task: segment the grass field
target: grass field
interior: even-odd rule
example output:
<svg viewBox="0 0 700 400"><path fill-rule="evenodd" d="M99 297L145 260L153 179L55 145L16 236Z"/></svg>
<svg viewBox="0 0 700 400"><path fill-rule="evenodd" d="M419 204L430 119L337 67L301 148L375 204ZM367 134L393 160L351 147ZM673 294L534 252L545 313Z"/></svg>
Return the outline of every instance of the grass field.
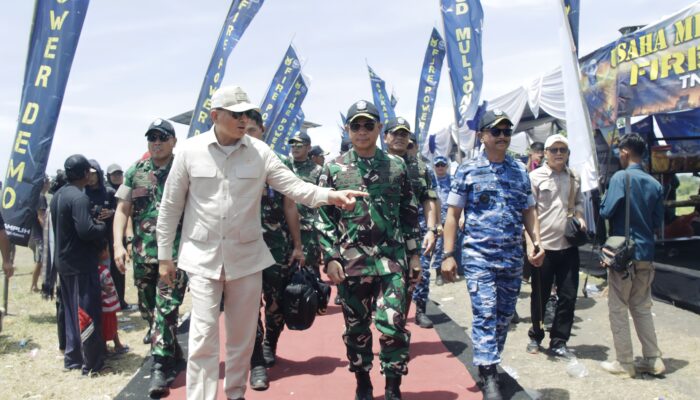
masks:
<svg viewBox="0 0 700 400"><path fill-rule="evenodd" d="M130 346L132 352L122 355L109 357L106 362L107 370L98 376L84 377L79 371L63 372L63 357L58 349L58 344L54 301L43 300L39 294L30 292L33 263L31 250L18 246L15 262L15 276L10 279L8 314L3 320L3 329L0 335L0 399L111 399L125 386L147 357L150 347L141 343L146 330L146 323L142 320L138 311L118 312L121 342ZM136 304L137 296L130 269L127 273L126 297L129 304ZM187 296L180 314L186 312L191 307Z"/></svg>

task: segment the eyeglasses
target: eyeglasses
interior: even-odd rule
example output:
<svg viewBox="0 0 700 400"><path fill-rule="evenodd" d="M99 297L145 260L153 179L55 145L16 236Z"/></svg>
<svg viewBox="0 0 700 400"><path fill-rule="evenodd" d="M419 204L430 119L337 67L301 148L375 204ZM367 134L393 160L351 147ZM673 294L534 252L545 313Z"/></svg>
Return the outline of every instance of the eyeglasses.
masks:
<svg viewBox="0 0 700 400"><path fill-rule="evenodd" d="M447 165L446 163L440 162L438 163L437 164L436 162L435 167L446 167Z"/></svg>
<svg viewBox="0 0 700 400"><path fill-rule="evenodd" d="M489 129L490 134L495 137L500 137L502 134L506 137L510 137L514 131L510 128L506 128L502 129L496 128L494 127Z"/></svg>
<svg viewBox="0 0 700 400"><path fill-rule="evenodd" d="M374 122L366 122L362 124L360 123L354 122L356 123L351 123L350 126L351 131L355 132L359 131L363 126L365 130L369 131L373 131L376 127L376 123Z"/></svg>
<svg viewBox="0 0 700 400"><path fill-rule="evenodd" d="M569 149L566 147L558 147L556 148L549 148L547 149L550 153L555 154L559 153L560 154L564 154L568 153Z"/></svg>
<svg viewBox="0 0 700 400"><path fill-rule="evenodd" d="M147 134L147 140L150 142L155 142L158 140L162 141L160 142L165 142L169 140L172 136L168 134L161 132L152 132Z"/></svg>
<svg viewBox="0 0 700 400"><path fill-rule="evenodd" d="M245 115L247 117L252 119L254 114L257 112L254 110L249 110L242 112L236 112L221 108L221 109L218 110L224 111L229 113L233 119L239 119L243 116Z"/></svg>
<svg viewBox="0 0 700 400"><path fill-rule="evenodd" d="M295 148L302 148L306 145L303 143L297 143L299 142L290 144L290 147Z"/></svg>

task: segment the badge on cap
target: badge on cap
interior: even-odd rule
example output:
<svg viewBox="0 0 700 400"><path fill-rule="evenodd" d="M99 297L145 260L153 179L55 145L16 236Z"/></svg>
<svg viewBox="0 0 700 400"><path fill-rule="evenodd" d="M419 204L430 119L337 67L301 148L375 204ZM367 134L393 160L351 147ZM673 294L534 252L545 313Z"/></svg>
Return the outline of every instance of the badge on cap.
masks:
<svg viewBox="0 0 700 400"><path fill-rule="evenodd" d="M152 124L154 126L160 126L163 122L163 120L159 118L155 120Z"/></svg>
<svg viewBox="0 0 700 400"><path fill-rule="evenodd" d="M246 93L242 92L236 92L235 95L236 100L239 102L248 102L248 98Z"/></svg>
<svg viewBox="0 0 700 400"><path fill-rule="evenodd" d="M398 117L400 118L397 118L397 122L400 124L406 124L405 118L404 120L402 117Z"/></svg>
<svg viewBox="0 0 700 400"><path fill-rule="evenodd" d="M493 109L492 112L493 112L495 116L499 117L504 115L504 112L502 110L498 109Z"/></svg>
<svg viewBox="0 0 700 400"><path fill-rule="evenodd" d="M359 101L356 103L356 107L358 111L367 109L367 103L364 101Z"/></svg>

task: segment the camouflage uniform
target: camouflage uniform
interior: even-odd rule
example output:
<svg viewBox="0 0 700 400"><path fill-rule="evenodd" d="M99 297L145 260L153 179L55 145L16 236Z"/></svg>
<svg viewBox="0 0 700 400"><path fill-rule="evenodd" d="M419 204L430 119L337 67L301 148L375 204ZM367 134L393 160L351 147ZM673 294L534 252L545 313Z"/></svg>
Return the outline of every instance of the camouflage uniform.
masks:
<svg viewBox="0 0 700 400"><path fill-rule="evenodd" d="M406 155L404 159L406 163L411 186L418 203L418 217L420 229L420 235L421 239L427 234L427 227L424 213L423 204L426 200L437 200L437 195L434 189L434 185L428 169L424 161L412 156ZM415 286L415 291L409 288L408 296L422 307L427 300L430 270L422 270L423 278L420 283ZM431 257L421 255L421 267L424 262L429 266ZM428 279L424 279L427 272Z"/></svg>
<svg viewBox="0 0 700 400"><path fill-rule="evenodd" d="M156 234L156 225L160 203L163 193L164 185L172 165L172 159L167 166L157 168L149 158L138 162L129 168L124 177L124 181L117 193L117 197L131 202L134 234L132 246L132 255L134 270L134 281L138 291L139 307L141 315L153 329L152 355L156 356L180 358L182 354L176 335L179 307L182 303L187 284L187 277L185 271L177 270L173 289L159 280ZM176 260L180 237L179 228L173 248L173 260Z"/></svg>
<svg viewBox="0 0 700 400"><path fill-rule="evenodd" d="M297 205L300 216L300 227L303 250L305 258L305 265L317 272L319 268L320 248L317 227L319 218L318 213L318 209L307 207L301 204ZM310 159L301 162L295 161L291 157L287 159L286 164L298 177L307 182L318 185L319 177L323 169Z"/></svg>
<svg viewBox="0 0 700 400"><path fill-rule="evenodd" d="M379 340L381 349L379 354L382 372L388 377L398 377L407 373L408 349L411 334L405 329L406 291L407 257L418 253L419 231L417 221L417 206L411 188L405 164L402 159L377 149L374 157L367 159L361 158L352 150L338 157L326 165L320 178L320 186L341 190L350 189L366 191L370 196L358 199L354 210L349 211L329 206L321 208L320 240L326 264L332 260L337 260L344 267L347 278L338 288L341 299L346 329L343 335L351 371L369 371L372 366L371 306L376 300L375 326L382 334ZM379 297L374 295L375 287L379 287Z"/></svg>
<svg viewBox="0 0 700 400"><path fill-rule="evenodd" d="M265 303L265 324L263 328L262 319L259 320L254 351L251 361L251 367L264 365L264 360L262 356L262 346L263 342L276 348L277 341L284 327L285 322L281 302L284 289L289 280L290 270L287 263L292 249L290 236L284 213L283 195L266 185L262 194L261 209L261 224L263 232L263 238L275 260L275 264L263 270L263 295Z"/></svg>
<svg viewBox="0 0 700 400"><path fill-rule="evenodd" d="M467 286L471 299L473 316L472 339L474 347L473 360L475 365L490 365L501 362L500 356L504 346L510 321L515 311L515 305L520 289L523 258L522 238L523 230L522 212L535 204L525 165L507 155L503 163L492 163L482 153L461 165L456 172L447 201L448 205L463 208L465 212L465 235L463 259Z"/></svg>

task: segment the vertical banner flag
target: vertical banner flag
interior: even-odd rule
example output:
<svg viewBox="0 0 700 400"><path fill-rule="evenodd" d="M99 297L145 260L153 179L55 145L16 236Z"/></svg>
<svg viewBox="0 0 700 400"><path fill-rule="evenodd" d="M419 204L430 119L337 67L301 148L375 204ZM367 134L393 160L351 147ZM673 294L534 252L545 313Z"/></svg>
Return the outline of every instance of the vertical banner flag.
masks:
<svg viewBox="0 0 700 400"><path fill-rule="evenodd" d="M580 0L564 0L566 12L567 14L569 25L571 29L574 44L576 48L576 52L578 55L579 41L579 28L580 6Z"/></svg>
<svg viewBox="0 0 700 400"><path fill-rule="evenodd" d="M290 128L301 108L301 105L308 91L308 86L303 74L299 74L293 85L291 92L288 94L276 119L272 122L267 130L266 141L274 151L280 154L288 154L288 146L287 141Z"/></svg>
<svg viewBox="0 0 700 400"><path fill-rule="evenodd" d="M218 39L195 106L189 128L188 137L200 134L209 130L212 124L209 114L211 106L211 96L221 85L225 72L227 59L252 20L263 4L264 0L233 0Z"/></svg>
<svg viewBox="0 0 700 400"><path fill-rule="evenodd" d="M341 123L341 125L339 125L339 128L341 132L341 140L345 140L349 136L347 131L345 130L345 126L347 122L346 117L342 112L338 112L340 113Z"/></svg>
<svg viewBox="0 0 700 400"><path fill-rule="evenodd" d="M385 125L388 120L395 118L395 113L393 108L390 103L390 99L387 93L386 88L385 81L378 76L368 64L368 69L370 77L373 101L379 112L380 116L380 121L382 125ZM385 144L381 133L378 139L381 145L381 149L385 150Z"/></svg>
<svg viewBox="0 0 700 400"><path fill-rule="evenodd" d="M290 45L281 62L275 74L265 97L261 104L263 123L266 126L273 121L281 111L281 107L301 70L301 64L293 45Z"/></svg>
<svg viewBox="0 0 700 400"><path fill-rule="evenodd" d="M453 102L457 129L464 126L468 120L472 118L478 105L483 79L481 48L481 43L483 19L483 11L479 0L440 0L445 38L448 67L452 88ZM462 144L462 149L471 150L472 142Z"/></svg>
<svg viewBox="0 0 700 400"><path fill-rule="evenodd" d="M35 7L34 18L31 31L19 112L19 120L15 138L11 144L12 148L7 172L2 190L2 214L4 218L7 235L13 243L24 246L28 244L32 226L36 219L36 208L43 183L54 134L66 86L88 6L89 0L56 1L37 0Z"/></svg>
<svg viewBox="0 0 700 400"><path fill-rule="evenodd" d="M559 19L559 38L561 49L562 74L565 99L565 109L567 133L570 148L577 149L571 155L569 165L581 176L581 190L585 192L598 188L598 181L596 160L594 152L594 145L590 118L581 89L579 62L573 43L573 38L566 13L565 0L552 0L559 4L560 9L558 13Z"/></svg>
<svg viewBox="0 0 700 400"><path fill-rule="evenodd" d="M300 109L296 116L294 118L290 126L286 136L290 137L294 136L295 133L300 131L305 120L305 115L302 109Z"/></svg>
<svg viewBox="0 0 700 400"><path fill-rule="evenodd" d="M433 28L426 51L419 84L417 99L415 123L415 133L420 149L428 134L438 88L442 65L445 55L445 43L437 29Z"/></svg>

